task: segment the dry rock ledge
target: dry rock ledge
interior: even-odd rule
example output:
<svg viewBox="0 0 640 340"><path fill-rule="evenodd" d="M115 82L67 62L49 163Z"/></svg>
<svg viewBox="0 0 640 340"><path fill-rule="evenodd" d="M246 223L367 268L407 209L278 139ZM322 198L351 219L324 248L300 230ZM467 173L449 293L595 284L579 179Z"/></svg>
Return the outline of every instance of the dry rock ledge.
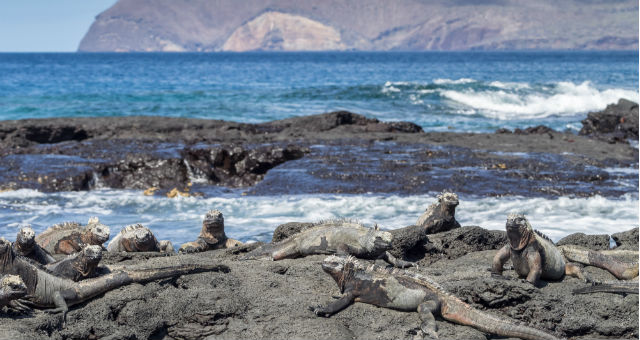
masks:
<svg viewBox="0 0 640 340"><path fill-rule="evenodd" d="M103 263L139 267L160 266L182 263L216 263L229 266L229 272L202 273L149 283L128 285L71 308L64 327L60 316L37 311L27 317L0 313L0 338L5 339L343 339L412 339L420 325L419 314L396 311L358 303L329 318L316 317L307 307L329 302L340 292L332 278L323 272L320 265L325 256L316 256L278 261L257 260L241 261L241 247L193 254L129 253L106 254ZM504 271L509 280L493 279L488 269L497 248L506 243L506 233L468 226L446 232L429 235L417 270L431 277L464 301L483 311L508 318L568 338L638 338L638 294L622 295L603 293L572 295L571 290L586 286L582 281L571 277L536 288L515 278L513 270ZM487 339L493 337L474 329L437 319L440 338L467 339ZM637 228L616 236L628 247L638 249ZM613 276L604 270L585 266L586 271L598 280L614 280ZM585 247L594 243L591 234L570 237Z"/></svg>
<svg viewBox="0 0 640 340"><path fill-rule="evenodd" d="M424 132L418 125L408 122L383 122L353 113L341 111L256 124L248 124L214 120L138 116L133 117L33 119L0 122L0 190L35 189L46 192L88 190L103 187L148 190L162 195L173 189L183 192L194 184L201 187L249 188L249 194L339 193L363 193L367 192L413 194L451 189L459 193L486 196L502 195L547 196L588 196L597 195L619 197L630 190L615 185L625 176L631 178L632 174L611 175L606 169L638 167L638 149L627 144L627 139L637 138L637 104L622 100L599 113L590 114L580 135L555 131L543 126L513 131L502 129L494 133ZM276 166L284 170L275 175L267 176Z"/></svg>

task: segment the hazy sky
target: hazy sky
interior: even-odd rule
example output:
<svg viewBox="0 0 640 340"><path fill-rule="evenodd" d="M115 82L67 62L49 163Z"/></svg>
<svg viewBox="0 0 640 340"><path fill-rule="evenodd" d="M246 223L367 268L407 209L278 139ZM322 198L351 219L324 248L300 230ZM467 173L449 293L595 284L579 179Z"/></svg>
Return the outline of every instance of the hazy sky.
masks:
<svg viewBox="0 0 640 340"><path fill-rule="evenodd" d="M76 51L80 41L97 15L114 4L117 0L0 0L0 52L67 52Z"/></svg>

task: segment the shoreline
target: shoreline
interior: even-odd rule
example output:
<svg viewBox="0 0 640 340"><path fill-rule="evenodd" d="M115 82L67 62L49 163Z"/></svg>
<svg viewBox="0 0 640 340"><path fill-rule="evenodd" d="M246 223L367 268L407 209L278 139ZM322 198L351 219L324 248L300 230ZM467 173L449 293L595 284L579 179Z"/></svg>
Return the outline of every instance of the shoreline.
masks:
<svg viewBox="0 0 640 340"><path fill-rule="evenodd" d="M558 132L542 127L491 133L426 132L411 122L383 122L345 111L341 111L256 124L184 118L136 117L83 118L6 121L0 122L0 157L3 161L0 190L33 189L45 192L91 190L97 187L145 190L164 195L175 188L177 194L188 192L206 196L206 187L246 188L249 195L270 195L290 193L383 193L407 195L451 189L458 192L486 196L520 195L534 197L586 197L596 195L617 197L631 191L628 187L616 186L616 181L634 181L632 174L612 175L605 170L611 168L638 168L638 149L620 141L621 136L593 133L594 137ZM303 175L298 183L285 175L288 169ZM431 178L443 178L435 183Z"/></svg>

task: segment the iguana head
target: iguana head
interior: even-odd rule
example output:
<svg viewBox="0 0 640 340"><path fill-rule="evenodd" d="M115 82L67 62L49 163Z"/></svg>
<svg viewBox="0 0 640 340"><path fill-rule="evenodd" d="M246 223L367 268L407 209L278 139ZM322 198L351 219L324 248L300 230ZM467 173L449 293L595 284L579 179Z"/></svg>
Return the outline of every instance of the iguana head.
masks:
<svg viewBox="0 0 640 340"><path fill-rule="evenodd" d="M370 229L367 233L365 243L364 245L368 252L375 254L379 254L391 248L392 246L393 235L389 232L380 230L377 225L375 227Z"/></svg>
<svg viewBox="0 0 640 340"><path fill-rule="evenodd" d="M437 196L438 200L443 210L448 211L451 215L455 214L455 210L459 203L458 195L452 192L449 192L445 191L443 192Z"/></svg>
<svg viewBox="0 0 640 340"><path fill-rule="evenodd" d="M357 261L354 257L350 256L339 256L333 255L328 257L323 261L322 266L323 271L331 275L338 285L341 292L344 292L345 284L346 282L353 273L357 265Z"/></svg>
<svg viewBox="0 0 640 340"><path fill-rule="evenodd" d="M25 284L21 278L17 275L5 275L0 282L0 291L4 296L6 298L13 299L17 299L27 295L27 288Z"/></svg>
<svg viewBox="0 0 640 340"><path fill-rule="evenodd" d="M102 247L98 245L88 245L83 248L80 253L79 256L73 265L83 276L87 276L93 269L97 267L102 258Z"/></svg>
<svg viewBox="0 0 640 340"><path fill-rule="evenodd" d="M30 226L26 226L21 228L17 234L16 239L15 245L17 249L22 255L26 255L30 253L33 249L35 245L35 232Z"/></svg>
<svg viewBox="0 0 640 340"><path fill-rule="evenodd" d="M101 245L107 241L110 236L110 228L107 226L99 222L99 219L96 217L91 217L88 222L86 229L88 238L86 241L88 244L95 245Z"/></svg>
<svg viewBox="0 0 640 340"><path fill-rule="evenodd" d="M157 241L155 237L151 231L147 228L141 225L137 225L135 229L129 234L127 238L122 240L123 244L127 250L131 252L142 251L155 251L157 248Z"/></svg>
<svg viewBox="0 0 640 340"><path fill-rule="evenodd" d="M211 210L205 215L201 232L200 237L210 244L217 244L221 242L224 242L227 238L224 231L224 218L222 213L218 210Z"/></svg>
<svg viewBox="0 0 640 340"><path fill-rule="evenodd" d="M520 250L524 248L529 242L533 236L534 231L530 224L526 218L523 214L509 214L507 218L506 227L507 236L509 240L511 248L515 250Z"/></svg>

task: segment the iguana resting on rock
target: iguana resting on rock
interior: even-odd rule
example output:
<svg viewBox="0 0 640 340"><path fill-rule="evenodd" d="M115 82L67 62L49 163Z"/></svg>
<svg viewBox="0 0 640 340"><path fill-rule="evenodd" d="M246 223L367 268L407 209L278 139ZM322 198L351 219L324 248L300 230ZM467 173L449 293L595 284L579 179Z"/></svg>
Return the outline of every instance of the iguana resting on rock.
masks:
<svg viewBox="0 0 640 340"><path fill-rule="evenodd" d="M398 259L388 252L390 248L393 237L391 233L374 228L368 228L359 223L342 220L322 222L315 226L293 235L286 239L276 243L266 244L248 253L243 259L251 259L265 256L269 256L274 260L301 257L316 254L339 254L350 255L366 259L382 259L397 267L410 267L416 264Z"/></svg>
<svg viewBox="0 0 640 340"><path fill-rule="evenodd" d="M20 255L29 258L38 263L45 265L57 261L51 256L52 255L35 242L35 233L31 227L22 227L17 234L16 240L13 244L13 250Z"/></svg>
<svg viewBox="0 0 640 340"><path fill-rule="evenodd" d="M581 247L573 245L564 245L558 247L567 260L604 269L608 271L619 279L628 280L638 276L639 270L638 262L632 263L628 263L620 261L614 257L606 254L610 252L614 254L618 252L633 253L633 251L619 251L615 250L611 251L594 251ZM635 252L635 258L639 255Z"/></svg>
<svg viewBox="0 0 640 340"><path fill-rule="evenodd" d="M493 259L492 273L496 275L501 275L503 270L504 263L510 258L517 274L521 277L526 277L526 280L535 285L539 285L539 279L552 280L560 280L565 274L578 277L582 279L587 280L583 274L580 267L570 263L566 263L563 255L559 248L547 237L536 230L534 230L524 215L520 214L510 214L507 218L506 226L507 236L509 244L500 249Z"/></svg>
<svg viewBox="0 0 640 340"><path fill-rule="evenodd" d="M355 302L361 302L375 305L381 307L405 311L417 311L422 321L420 328L425 334L437 339L437 332L434 314L439 314L446 320L476 328L484 332L507 337L517 337L525 339L558 339L551 334L526 326L515 324L503 316L497 317L474 308L447 292L437 283L425 276L407 271L396 269L387 269L376 265L364 266L352 257L330 256L323 261L322 267L324 271L331 275L336 282L343 296L338 300L325 307L311 307L312 312L320 316L329 316L338 312Z"/></svg>
<svg viewBox="0 0 640 340"><path fill-rule="evenodd" d="M639 294L639 285L637 280L635 281L610 281L598 283L595 283L590 286L574 290L572 294L586 294L600 292L612 293L625 294Z"/></svg>
<svg viewBox="0 0 640 340"><path fill-rule="evenodd" d="M74 281L79 281L94 276L97 267L102 257L102 247L95 245L90 245L84 247L81 251L67 256L67 257L57 262L45 266L45 268L55 275L61 277L73 280Z"/></svg>
<svg viewBox="0 0 640 340"><path fill-rule="evenodd" d="M62 312L65 318L69 306L83 302L108 291L134 282L145 282L188 274L211 271L219 271L228 272L229 268L223 265L194 265L188 264L156 268L142 269L122 269L96 278L88 279L78 282L56 276L25 258L20 256L16 256L11 249L11 243L0 237L0 273L19 275L25 283L29 297L27 301L21 301L22 305L27 304L40 308L47 308L56 307L48 312Z"/></svg>
<svg viewBox="0 0 640 340"><path fill-rule="evenodd" d="M36 242L43 248L52 254L64 254L68 255L80 251L86 245L101 245L109 239L110 233L110 228L100 223L97 217L93 217L89 219L87 226L83 227L78 223L74 222L66 222L55 225L49 228L40 234L36 236Z"/></svg>
<svg viewBox="0 0 640 340"><path fill-rule="evenodd" d="M242 242L233 239L227 238L224 229L224 218L222 214L219 210L210 210L205 216L199 237L195 241L182 244L178 252L185 253L201 252L203 251L219 249L230 248L242 245Z"/></svg>
<svg viewBox="0 0 640 340"><path fill-rule="evenodd" d="M437 196L438 201L435 203L430 205L417 221L416 225L422 228L425 234L432 234L450 230L456 228L460 228L460 224L455 220L455 210L459 203L457 194L449 192L444 192Z"/></svg>
<svg viewBox="0 0 640 340"><path fill-rule="evenodd" d="M133 224L122 229L119 234L115 236L107 246L107 250L110 252L168 252L173 253L174 249L172 244L169 240L158 241L149 228L145 227L140 224Z"/></svg>
<svg viewBox="0 0 640 340"><path fill-rule="evenodd" d="M0 281L0 308L9 305L13 301L17 300L27 295L27 288L22 279L17 275L4 275Z"/></svg>

